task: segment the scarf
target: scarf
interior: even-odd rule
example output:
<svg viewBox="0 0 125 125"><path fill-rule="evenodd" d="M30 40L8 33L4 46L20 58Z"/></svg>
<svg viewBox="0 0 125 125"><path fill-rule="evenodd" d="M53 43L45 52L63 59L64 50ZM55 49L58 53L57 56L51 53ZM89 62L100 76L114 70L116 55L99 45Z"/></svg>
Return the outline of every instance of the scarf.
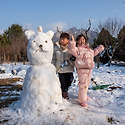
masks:
<svg viewBox="0 0 125 125"><path fill-rule="evenodd" d="M61 45L60 46L62 50L63 50L67 49L68 45L67 43L65 46Z"/></svg>

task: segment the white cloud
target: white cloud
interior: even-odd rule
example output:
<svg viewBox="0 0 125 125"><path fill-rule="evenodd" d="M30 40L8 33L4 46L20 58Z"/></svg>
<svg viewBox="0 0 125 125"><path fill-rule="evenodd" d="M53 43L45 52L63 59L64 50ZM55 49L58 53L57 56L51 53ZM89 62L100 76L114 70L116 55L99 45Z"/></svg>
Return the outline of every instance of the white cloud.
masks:
<svg viewBox="0 0 125 125"><path fill-rule="evenodd" d="M91 19L90 18L91 22L96 22L96 19Z"/></svg>
<svg viewBox="0 0 125 125"><path fill-rule="evenodd" d="M3 34L5 32L2 30L0 30L0 34Z"/></svg>
<svg viewBox="0 0 125 125"><path fill-rule="evenodd" d="M55 32L57 31L57 26L60 31L65 31L63 30L67 28L67 24L63 22L57 22L50 24L44 27L47 29L52 30Z"/></svg>

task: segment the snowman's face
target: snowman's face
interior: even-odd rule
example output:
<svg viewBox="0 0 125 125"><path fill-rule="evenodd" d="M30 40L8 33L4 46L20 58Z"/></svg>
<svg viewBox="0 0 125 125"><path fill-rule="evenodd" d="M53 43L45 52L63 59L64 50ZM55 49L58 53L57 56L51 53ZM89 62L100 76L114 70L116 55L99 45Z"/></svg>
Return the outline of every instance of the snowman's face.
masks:
<svg viewBox="0 0 125 125"><path fill-rule="evenodd" d="M50 36L45 33L41 32L37 32L39 33L37 35L33 35L29 40L29 42L27 48L27 52L28 58L31 64L34 65L39 65L44 64L51 63L53 52L53 44Z"/></svg>

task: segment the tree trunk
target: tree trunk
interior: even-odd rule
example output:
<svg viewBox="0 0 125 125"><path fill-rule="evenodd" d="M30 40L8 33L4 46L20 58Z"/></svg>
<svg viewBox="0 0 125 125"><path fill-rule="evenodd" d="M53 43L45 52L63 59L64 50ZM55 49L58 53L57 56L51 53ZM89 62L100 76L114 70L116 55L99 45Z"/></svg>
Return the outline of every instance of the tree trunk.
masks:
<svg viewBox="0 0 125 125"><path fill-rule="evenodd" d="M97 67L98 69L100 65L99 64L100 62L99 55L96 56Z"/></svg>

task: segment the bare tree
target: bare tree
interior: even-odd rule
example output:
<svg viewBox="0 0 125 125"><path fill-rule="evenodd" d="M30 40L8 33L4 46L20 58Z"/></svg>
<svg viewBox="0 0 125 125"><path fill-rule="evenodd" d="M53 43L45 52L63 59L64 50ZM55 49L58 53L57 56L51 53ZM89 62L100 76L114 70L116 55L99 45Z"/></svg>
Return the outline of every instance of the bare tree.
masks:
<svg viewBox="0 0 125 125"><path fill-rule="evenodd" d="M118 34L120 30L123 26L123 24L121 20L119 20L116 18L113 19L109 18L109 20L108 18L106 22L102 24L101 21L98 27L98 28L101 32L102 27L103 28L109 31L109 32L113 37L117 38Z"/></svg>
<svg viewBox="0 0 125 125"><path fill-rule="evenodd" d="M64 32L62 30L61 32L57 26L57 28L57 32L61 33L60 34Z"/></svg>
<svg viewBox="0 0 125 125"><path fill-rule="evenodd" d="M105 40L105 46L107 50L107 54L109 58L108 66L110 66L113 59L114 54L116 49L123 44L121 43L123 42L117 43L115 42L114 46L113 44L112 47L112 52L110 52L111 48L107 45L109 45Z"/></svg>
<svg viewBox="0 0 125 125"><path fill-rule="evenodd" d="M110 65L113 59L114 53L117 48L121 45L121 43L117 41L118 35L120 31L123 26L123 24L121 20L119 20L116 18L113 19L109 18L106 22L102 24L100 21L100 23L97 30L98 32L102 30L103 29L107 30L111 35L111 36L115 38L111 40L113 40L114 41L109 41L109 39L105 33L105 40L104 44L106 48L107 51L106 51L109 58L109 62L108 65Z"/></svg>
<svg viewBox="0 0 125 125"><path fill-rule="evenodd" d="M87 30L85 31L86 37L86 41L88 41L88 31L90 30L91 26L91 20L89 20L89 26Z"/></svg>

